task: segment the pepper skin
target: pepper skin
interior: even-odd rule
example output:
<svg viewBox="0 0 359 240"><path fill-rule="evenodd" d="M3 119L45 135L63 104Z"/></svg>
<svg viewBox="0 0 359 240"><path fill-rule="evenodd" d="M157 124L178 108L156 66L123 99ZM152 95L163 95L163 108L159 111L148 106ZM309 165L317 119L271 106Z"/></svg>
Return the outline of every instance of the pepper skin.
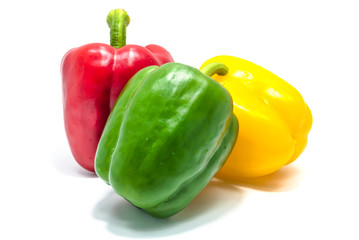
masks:
<svg viewBox="0 0 359 240"><path fill-rule="evenodd" d="M65 128L69 144L73 155L76 161L84 168L90 171L94 172L94 159L98 143L104 127L111 110L119 94L127 82L136 72L145 67L153 65L161 65L168 62L174 61L168 51L157 45L149 45L145 47L134 45L126 45L126 27L130 21L126 11L117 9L110 12L107 18L108 24L111 30L111 46L106 44L98 43L89 44L76 48L72 49L66 53L62 60L61 69L63 88L63 104Z"/></svg>
<svg viewBox="0 0 359 240"><path fill-rule="evenodd" d="M303 151L307 144L308 135L312 125L312 115L310 109L304 101L301 95L295 88L285 81L264 68L243 59L231 56L217 56L206 61L201 68L211 68L210 63L221 63L228 67L228 73L223 76L215 75L212 77L228 90L232 96L234 107L234 112L240 123L239 135L234 149L223 167L215 177L230 180L239 180L242 178L249 178L263 176L269 174L294 161Z"/></svg>
<svg viewBox="0 0 359 240"><path fill-rule="evenodd" d="M160 67L152 66L141 70L132 78L120 95L114 108L107 122L98 147L95 160L95 167L97 175L113 187L114 191L135 205L153 216L161 218L170 217L184 208L203 189L224 163L233 147L237 136L238 128L238 122L233 113L231 97L227 90L211 78L194 68L178 63L168 63Z"/></svg>

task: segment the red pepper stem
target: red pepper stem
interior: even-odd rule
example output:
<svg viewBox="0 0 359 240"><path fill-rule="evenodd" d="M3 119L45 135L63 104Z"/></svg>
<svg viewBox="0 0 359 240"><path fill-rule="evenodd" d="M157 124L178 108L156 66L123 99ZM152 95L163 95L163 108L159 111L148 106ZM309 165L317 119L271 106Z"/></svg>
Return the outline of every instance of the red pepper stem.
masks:
<svg viewBox="0 0 359 240"><path fill-rule="evenodd" d="M126 28L130 22L130 19L126 11L122 9L114 9L116 10L111 10L107 16L107 23L110 29L110 45L114 47L115 48L120 48L126 45Z"/></svg>
<svg viewBox="0 0 359 240"><path fill-rule="evenodd" d="M209 64L200 69L200 71L206 75L210 76L210 77L214 75L215 74L223 76L227 74L228 72L228 68L223 64L219 62L212 62L214 63L209 63Z"/></svg>

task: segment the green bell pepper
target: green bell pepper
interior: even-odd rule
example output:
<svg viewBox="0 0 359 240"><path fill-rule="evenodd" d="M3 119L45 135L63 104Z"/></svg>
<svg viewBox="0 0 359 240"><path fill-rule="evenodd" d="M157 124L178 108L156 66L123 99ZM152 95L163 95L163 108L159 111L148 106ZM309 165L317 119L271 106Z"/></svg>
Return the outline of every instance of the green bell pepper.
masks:
<svg viewBox="0 0 359 240"><path fill-rule="evenodd" d="M203 189L222 166L229 155L236 141L238 130L238 122L232 111L232 99L228 91L213 79L196 69L179 63L168 63L160 67L152 66L142 69L129 81L120 95L108 119L99 143L95 159L95 170L98 176L111 186L115 192L153 216L162 218L169 217L186 207L197 194ZM223 67L219 70L211 73L221 74Z"/></svg>

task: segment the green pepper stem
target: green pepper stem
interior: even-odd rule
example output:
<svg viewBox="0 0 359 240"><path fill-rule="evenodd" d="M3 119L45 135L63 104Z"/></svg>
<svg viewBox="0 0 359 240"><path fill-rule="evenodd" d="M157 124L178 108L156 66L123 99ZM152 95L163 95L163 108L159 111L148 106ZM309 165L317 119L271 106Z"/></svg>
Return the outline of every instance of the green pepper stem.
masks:
<svg viewBox="0 0 359 240"><path fill-rule="evenodd" d="M122 9L114 9L116 10L111 10L107 16L107 23L110 29L110 45L115 48L120 48L126 45L126 28L130 22L130 19L126 11Z"/></svg>
<svg viewBox="0 0 359 240"><path fill-rule="evenodd" d="M228 72L228 68L223 64L219 62L212 62L214 63L210 63L199 70L201 71L201 72L211 77L212 76L215 74L217 74L223 76L227 74Z"/></svg>

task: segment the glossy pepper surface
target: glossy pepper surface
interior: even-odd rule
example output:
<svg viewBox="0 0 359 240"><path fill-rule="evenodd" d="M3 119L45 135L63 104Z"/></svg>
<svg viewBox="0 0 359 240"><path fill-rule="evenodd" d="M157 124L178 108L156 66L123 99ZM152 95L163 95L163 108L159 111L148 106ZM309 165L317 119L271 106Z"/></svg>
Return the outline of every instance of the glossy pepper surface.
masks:
<svg viewBox="0 0 359 240"><path fill-rule="evenodd" d="M207 184L224 163L233 147L237 136L238 128L238 123L232 108L232 99L227 90L211 78L194 68L178 63L168 63L160 67L153 66L142 69L131 79L120 95L107 122L96 153L95 166L97 175L113 187L114 191L135 205L156 217L169 217L183 209Z"/></svg>
<svg viewBox="0 0 359 240"><path fill-rule="evenodd" d="M89 44L76 48L72 49L66 53L62 60L61 69L63 88L63 104L65 128L71 150L76 161L84 168L90 171L94 171L94 159L97 145L109 114L119 94L127 82L136 72L145 67L153 65L160 65L173 60L169 52L160 46L156 45L150 45L143 47L136 45L126 45L126 27L130 21L126 11L117 9L110 12L107 18L107 22L111 30L111 46L106 44L98 43Z"/></svg>
<svg viewBox="0 0 359 240"><path fill-rule="evenodd" d="M232 56L218 56L208 60L202 65L202 69L210 69L212 64L222 63L228 68L228 72L225 76L215 75L212 77L228 90L232 95L234 107L234 112L240 123L239 135L235 146L226 163L216 176L220 178L235 180L246 178L264 176L277 170L283 166L292 162L302 153L307 144L308 135L312 125L312 115L308 106L301 95L295 88L285 81L269 71L251 62Z"/></svg>

